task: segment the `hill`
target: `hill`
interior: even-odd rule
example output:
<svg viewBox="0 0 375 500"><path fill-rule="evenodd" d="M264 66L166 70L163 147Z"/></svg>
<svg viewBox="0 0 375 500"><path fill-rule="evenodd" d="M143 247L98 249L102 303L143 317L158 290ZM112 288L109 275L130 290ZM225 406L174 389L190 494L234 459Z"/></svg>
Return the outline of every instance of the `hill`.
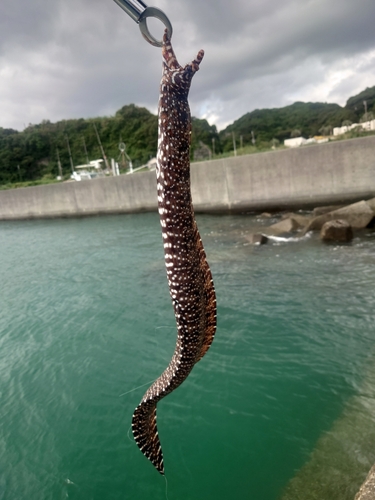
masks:
<svg viewBox="0 0 375 500"><path fill-rule="evenodd" d="M282 108L266 109L257 109L244 115L219 133L224 152L233 149L233 140L232 133L234 133L237 140L242 136L243 144L251 144L251 132L252 130L257 142L269 142L274 138L280 141L289 138L294 131L307 138L316 135L326 134L334 127L341 126L343 121L348 120L353 123L359 122L365 112L363 101L367 100L367 110L375 112L375 86L365 90L357 95L349 98L344 108L337 104L323 103L310 103L298 102Z"/></svg>
<svg viewBox="0 0 375 500"><path fill-rule="evenodd" d="M368 88L361 92L355 96L349 98L345 106L346 109L351 110L356 114L357 118L359 118L363 115L364 109L364 101L366 101L367 107L368 112L373 112L375 115L375 85L374 87Z"/></svg>

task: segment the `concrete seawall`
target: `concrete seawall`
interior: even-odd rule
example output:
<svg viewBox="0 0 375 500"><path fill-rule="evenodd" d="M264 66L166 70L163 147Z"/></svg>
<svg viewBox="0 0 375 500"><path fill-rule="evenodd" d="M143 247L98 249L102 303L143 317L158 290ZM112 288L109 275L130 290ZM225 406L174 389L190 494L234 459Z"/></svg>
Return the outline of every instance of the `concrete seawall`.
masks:
<svg viewBox="0 0 375 500"><path fill-rule="evenodd" d="M235 212L298 208L307 208L323 204L344 203L375 196L375 136L292 149L228 158L193 164L191 170L192 194L196 212ZM0 220L72 216L149 211L156 210L157 202L155 172L144 173L79 182L72 182L0 191Z"/></svg>

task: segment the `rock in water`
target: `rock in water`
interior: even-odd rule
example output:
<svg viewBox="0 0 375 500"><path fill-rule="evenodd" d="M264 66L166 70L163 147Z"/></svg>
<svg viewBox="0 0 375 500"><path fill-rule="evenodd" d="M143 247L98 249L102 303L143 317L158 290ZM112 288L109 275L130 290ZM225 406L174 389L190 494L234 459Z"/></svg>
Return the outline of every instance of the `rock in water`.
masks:
<svg viewBox="0 0 375 500"><path fill-rule="evenodd" d="M250 243L254 245L262 245L267 243L268 241L268 237L265 235L261 233L253 233L247 236L246 237L246 238L249 242Z"/></svg>
<svg viewBox="0 0 375 500"><path fill-rule="evenodd" d="M324 241L329 241L348 242L353 239L353 233L352 228L348 222L344 220L333 220L325 223L322 228L320 234L320 238Z"/></svg>
<svg viewBox="0 0 375 500"><path fill-rule="evenodd" d="M313 230L320 230L327 221L334 220L346 220L354 229L361 229L365 228L370 224L374 217L374 213L370 206L365 201L361 201L314 218L308 225L305 230L305 232Z"/></svg>
<svg viewBox="0 0 375 500"><path fill-rule="evenodd" d="M332 205L330 206L322 206L314 208L312 214L315 217L321 216L339 209L343 208L346 205Z"/></svg>
<svg viewBox="0 0 375 500"><path fill-rule="evenodd" d="M272 225L267 228L264 228L265 233L270 235L277 236L284 234L292 233L297 231L297 230L301 228L301 225L293 218L288 218L283 220L282 220Z"/></svg>

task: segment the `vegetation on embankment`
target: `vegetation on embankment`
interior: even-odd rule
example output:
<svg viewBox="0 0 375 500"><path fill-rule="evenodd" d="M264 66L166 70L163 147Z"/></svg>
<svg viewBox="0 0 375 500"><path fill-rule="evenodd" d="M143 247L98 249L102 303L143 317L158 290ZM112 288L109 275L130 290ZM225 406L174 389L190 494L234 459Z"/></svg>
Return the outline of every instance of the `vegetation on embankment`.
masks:
<svg viewBox="0 0 375 500"><path fill-rule="evenodd" d="M144 108L131 104L122 107L111 117L101 117L90 119L63 120L54 124L45 119L41 124L30 125L21 132L11 129L0 128L0 189L55 182L58 173L57 156L59 152L64 180L70 177L71 167L68 149L68 139L74 165L84 164L89 160L101 158L102 154L97 140L94 124L97 128L107 157L120 160L119 142L125 142L126 152L132 160L134 168L146 163L150 158L155 156L157 147L157 117ZM204 119L192 118L192 139L191 158L200 159L195 153L203 145L207 145L202 149L218 158L232 155L235 143L238 155L264 151L280 146L284 140L296 132L306 137L324 133L328 135L333 126L341 126L343 121L359 122L363 114L363 100L367 101L367 112L375 114L375 87L371 87L348 99L346 106L342 107L337 104L298 102L282 108L255 110L246 114L220 132ZM345 138L360 135L358 131L345 136Z"/></svg>

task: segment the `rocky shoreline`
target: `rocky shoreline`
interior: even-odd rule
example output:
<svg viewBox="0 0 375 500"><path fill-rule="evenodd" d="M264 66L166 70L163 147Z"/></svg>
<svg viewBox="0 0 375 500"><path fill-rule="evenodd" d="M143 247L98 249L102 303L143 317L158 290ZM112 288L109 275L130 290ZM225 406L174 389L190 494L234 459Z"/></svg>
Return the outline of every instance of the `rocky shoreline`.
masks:
<svg viewBox="0 0 375 500"><path fill-rule="evenodd" d="M369 472L369 473L357 494L356 495L354 500L374 500L375 498L375 465L374 465Z"/></svg>
<svg viewBox="0 0 375 500"><path fill-rule="evenodd" d="M334 206L318 207L309 213L287 213L281 215L281 220L267 227L264 227L261 232L255 232L246 236L247 241L252 244L265 244L273 237L302 237L312 231L319 231L321 240L328 242L348 242L352 240L356 232L363 229L375 227L375 198L366 201L364 200L345 206ZM274 215L267 213L263 213L260 217L265 219L274 217Z"/></svg>

